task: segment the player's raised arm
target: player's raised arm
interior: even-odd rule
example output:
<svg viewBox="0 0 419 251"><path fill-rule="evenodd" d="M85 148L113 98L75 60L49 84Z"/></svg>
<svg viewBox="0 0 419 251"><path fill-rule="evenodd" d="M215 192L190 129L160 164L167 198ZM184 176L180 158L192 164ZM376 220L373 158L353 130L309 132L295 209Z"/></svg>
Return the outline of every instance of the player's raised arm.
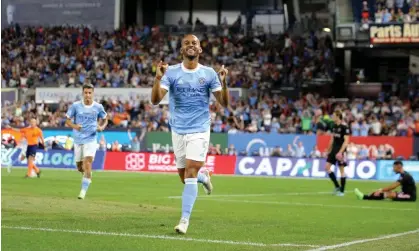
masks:
<svg viewBox="0 0 419 251"><path fill-rule="evenodd" d="M221 82L221 90L217 90L217 87L218 86L212 86L213 90L215 90L217 91L213 91L213 93L217 101L224 107L228 107L229 103L229 92L227 87L226 78L227 73L228 75L228 71L223 64L221 68L218 72L219 79ZM218 84L216 83L214 83L214 85ZM218 79L215 80L218 82Z"/></svg>
<svg viewBox="0 0 419 251"><path fill-rule="evenodd" d="M15 128L9 125L7 125L3 128L14 130L12 131L21 132L22 132L23 128Z"/></svg>
<svg viewBox="0 0 419 251"><path fill-rule="evenodd" d="M169 65L160 61L157 67L156 74L152 90L151 97L151 101L153 105L158 105L164 97L168 91L170 85L168 77L164 75Z"/></svg>
<svg viewBox="0 0 419 251"><path fill-rule="evenodd" d="M81 130L81 125L73 123L72 118L74 118L76 114L74 105L71 105L68 111L67 110L66 119L65 125L79 131Z"/></svg>

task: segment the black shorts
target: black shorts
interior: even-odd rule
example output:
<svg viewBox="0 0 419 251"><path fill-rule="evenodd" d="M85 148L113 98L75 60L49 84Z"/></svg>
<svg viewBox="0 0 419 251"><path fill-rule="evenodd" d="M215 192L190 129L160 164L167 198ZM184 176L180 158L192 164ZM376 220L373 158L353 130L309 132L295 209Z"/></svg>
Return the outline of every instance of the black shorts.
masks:
<svg viewBox="0 0 419 251"><path fill-rule="evenodd" d="M393 198L393 201L401 201L412 202L416 201L416 196L415 196L401 192L397 192L396 198Z"/></svg>
<svg viewBox="0 0 419 251"><path fill-rule="evenodd" d="M35 157L36 156L36 152L38 148L38 146L36 145L28 145L27 147L26 154L26 158L30 157L31 156Z"/></svg>
<svg viewBox="0 0 419 251"><path fill-rule="evenodd" d="M333 150L328 154L327 159L327 163L329 163L333 165L342 166L347 166L347 164L344 160L342 161L338 161L336 158L336 154L340 151L333 151Z"/></svg>

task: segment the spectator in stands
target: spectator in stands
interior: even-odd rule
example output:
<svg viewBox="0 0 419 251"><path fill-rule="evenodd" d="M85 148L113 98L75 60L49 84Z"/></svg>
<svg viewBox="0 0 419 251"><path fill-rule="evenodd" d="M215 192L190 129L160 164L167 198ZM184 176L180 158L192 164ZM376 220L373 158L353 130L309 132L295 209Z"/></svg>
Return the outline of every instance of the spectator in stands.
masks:
<svg viewBox="0 0 419 251"><path fill-rule="evenodd" d="M310 153L310 158L321 158L321 153L318 148L317 145L316 145Z"/></svg>
<svg viewBox="0 0 419 251"><path fill-rule="evenodd" d="M297 136L294 138L293 145L295 149L295 157L300 158L302 158L306 156L305 149L302 142L297 140L300 138L298 137L300 136Z"/></svg>
<svg viewBox="0 0 419 251"><path fill-rule="evenodd" d="M366 145L362 145L361 147L360 145L360 149L357 156L359 160L364 160L369 158L369 150L367 146Z"/></svg>
<svg viewBox="0 0 419 251"><path fill-rule="evenodd" d="M185 22L184 23L183 17L180 17L179 22L178 20L178 25L181 26L183 26Z"/></svg>
<svg viewBox="0 0 419 251"><path fill-rule="evenodd" d="M384 147L384 154L385 152L384 158L387 159L393 159L394 155L394 151L395 152L393 147L391 145L387 144L385 144Z"/></svg>
<svg viewBox="0 0 419 251"><path fill-rule="evenodd" d="M395 6L400 12L403 7L405 0L395 0Z"/></svg>
<svg viewBox="0 0 419 251"><path fill-rule="evenodd" d="M131 146L130 148L132 152L140 152L140 141L137 135L136 134L133 138L131 132L131 131L129 128L127 131L128 137L130 141L130 146Z"/></svg>
<svg viewBox="0 0 419 251"><path fill-rule="evenodd" d="M388 9L384 9L384 13L382 15L382 23L388 23L392 20L392 16Z"/></svg>
<svg viewBox="0 0 419 251"><path fill-rule="evenodd" d="M388 9L392 9L394 6L394 0L386 0L386 8Z"/></svg>
<svg viewBox="0 0 419 251"><path fill-rule="evenodd" d="M105 138L103 134L102 134L99 141L99 150L104 151L108 150L107 149L106 139Z"/></svg>
<svg viewBox="0 0 419 251"><path fill-rule="evenodd" d="M233 144L229 144L231 145L225 150L227 155L232 156L237 155L237 150L236 150L234 145Z"/></svg>
<svg viewBox="0 0 419 251"><path fill-rule="evenodd" d="M59 142L55 136L51 142L50 141L50 146L52 150L63 150L65 149Z"/></svg>
<svg viewBox="0 0 419 251"><path fill-rule="evenodd" d="M368 149L370 154L370 159L373 160L377 160L378 158L378 150L376 146L374 145L370 145Z"/></svg>
<svg viewBox="0 0 419 251"><path fill-rule="evenodd" d="M208 150L208 154L211 155L222 155L221 147L218 143L215 147L211 142Z"/></svg>
<svg viewBox="0 0 419 251"><path fill-rule="evenodd" d="M385 10L380 7L378 9L377 7L377 12L375 14L375 23L381 23L385 20L383 20L384 18Z"/></svg>
<svg viewBox="0 0 419 251"><path fill-rule="evenodd" d="M115 152L119 152L121 151L121 147L123 147L118 143L120 142L116 141L112 143L111 147L111 151Z"/></svg>
<svg viewBox="0 0 419 251"><path fill-rule="evenodd" d="M419 4L418 2L417 5L416 6L412 5L409 10L409 14L408 12L411 22L414 22L419 21L419 12L418 8ZM412 2L416 2L418 1L410 1Z"/></svg>
<svg viewBox="0 0 419 251"><path fill-rule="evenodd" d="M295 157L295 155L296 153L291 144L288 144L287 147L287 149L283 154L284 157Z"/></svg>
<svg viewBox="0 0 419 251"><path fill-rule="evenodd" d="M384 145L380 145L377 150L377 159L385 159L385 154L386 156L385 149Z"/></svg>
<svg viewBox="0 0 419 251"><path fill-rule="evenodd" d="M368 24L370 21L370 16L369 11L370 11L368 7L368 3L365 1L363 1L362 18L362 29L368 29Z"/></svg>
<svg viewBox="0 0 419 251"><path fill-rule="evenodd" d="M381 135L382 124L378 121L376 117L375 116L373 117L372 118L370 123L371 127L372 135L377 136Z"/></svg>
<svg viewBox="0 0 419 251"><path fill-rule="evenodd" d="M357 159L358 152L359 150L357 146L357 145L352 142L351 141L348 145L346 152L347 156L348 161L349 160L353 160Z"/></svg>
<svg viewBox="0 0 419 251"><path fill-rule="evenodd" d="M405 17L404 18L404 14L402 10L403 9L398 9L396 17L396 22L403 22Z"/></svg>
<svg viewBox="0 0 419 251"><path fill-rule="evenodd" d="M73 148L73 141L71 137L71 135L67 135L67 137L64 144L64 149L68 150L72 150Z"/></svg>

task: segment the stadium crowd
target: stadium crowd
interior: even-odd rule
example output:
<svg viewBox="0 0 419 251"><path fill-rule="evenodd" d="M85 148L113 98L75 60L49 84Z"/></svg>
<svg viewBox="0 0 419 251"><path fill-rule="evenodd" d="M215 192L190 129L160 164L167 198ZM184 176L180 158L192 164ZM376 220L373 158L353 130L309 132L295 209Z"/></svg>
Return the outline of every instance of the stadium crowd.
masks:
<svg viewBox="0 0 419 251"><path fill-rule="evenodd" d="M257 35L246 36L226 30L221 37L210 33L200 35L203 51L201 63L217 68L224 64L229 70L228 82L230 87L248 88L246 98L232 99L229 109L224 109L216 103L211 104L212 131L229 133L250 132L264 132L319 134L329 131L333 123L331 116L336 109L343 110L344 120L350 127L353 136L383 135L398 136L408 136L419 133L419 98L414 96L409 100L401 100L395 97L381 96L376 100L339 100L323 98L316 94L306 94L297 99L270 94L265 91L273 87L296 85L302 81L314 78L332 79L334 67L332 46L329 38L320 38L313 32L304 37L285 34L281 36ZM16 25L2 31L2 87L19 87L25 90L43 86L78 87L88 82L99 88L114 87L137 88L151 87L159 59L174 65L180 61L179 49L182 35L160 33L158 27L131 27L110 33L93 31L86 28L58 27L50 28L36 27L22 27ZM110 127L139 128L143 131L169 131L169 109L165 105L153 106L148 102L138 98L125 102L114 100L101 100L110 117ZM64 102L56 104L37 103L32 98L14 104L11 109L2 109L2 125L25 126L29 118L36 117L41 127L59 127L64 126L65 113L69 104ZM215 155L224 151L214 146L210 149ZM224 152L230 154L235 153L233 145ZM118 144L113 144L112 150L118 150Z"/></svg>
<svg viewBox="0 0 419 251"><path fill-rule="evenodd" d="M152 87L157 64L161 59L171 65L180 62L179 48L182 36L174 34L167 35L159 31L158 27L131 27L110 33L93 31L86 28L71 28L57 27L53 28L31 27L22 28L17 25L2 31L2 87L26 87L52 85L56 84L67 87L79 86L85 83L90 83L97 87ZM229 68L230 73L228 81L231 87L251 87L267 82L277 86L289 84L293 85L300 80L316 77L332 78L334 70L332 44L330 38L318 38L313 31L308 37L291 36L286 34L280 36L263 34L245 36L239 33L228 32L220 36L210 33L199 34L203 51L201 58L202 64L218 68L223 64Z"/></svg>
<svg viewBox="0 0 419 251"><path fill-rule="evenodd" d="M419 21L419 1L415 0L377 0L375 8L376 11L375 16L375 22L379 23L402 22L415 22Z"/></svg>
<svg viewBox="0 0 419 251"><path fill-rule="evenodd" d="M362 9L361 20L364 25L371 22L378 23L385 23L404 22L408 23L413 22L419 22L419 1L415 0L377 0L373 1L362 1Z"/></svg>
<svg viewBox="0 0 419 251"><path fill-rule="evenodd" d="M329 38L318 38L313 31L307 37L291 36L287 34L280 36L246 36L236 33L229 34L228 29L224 36L219 36L209 33L200 36L203 49L202 64L210 65L216 69L223 63L229 70L228 82L230 87L240 87L248 89L247 99L233 100L229 109L222 109L216 104L211 104L212 131L234 133L242 131L250 132L271 131L282 133L321 133L330 129L331 121L330 116L336 108L344 111L345 121L351 126L352 134L361 136L378 135L407 136L419 131L418 99L403 101L396 98L381 98L374 101L358 99L344 102L322 98L317 95L309 94L294 101L286 97L266 94L265 90L275 86L294 85L300 81L317 77L333 79L333 49ZM93 31L86 28L62 27L47 28L21 27L17 25L2 30L2 87L13 87L30 88L55 85L67 87L77 87L89 82L98 88L115 87L139 88L152 86L157 63L161 59L170 64L177 64L180 60L179 50L181 36L161 34L157 27L131 27L110 33ZM147 102L137 99L125 103L115 100L103 100L102 102L111 118L111 127L139 127L151 131L169 131L168 121L169 113L167 106L154 107ZM69 104L62 102L52 105L36 104L34 100L27 100L16 104L16 109L8 110L2 114L2 123L12 123L18 126L23 126L27 118L36 116L43 127L58 127L64 124L64 114Z"/></svg>
<svg viewBox="0 0 419 251"><path fill-rule="evenodd" d="M257 89L251 89L247 99L241 100L232 100L230 107L223 110L219 104L213 103L211 107L212 131L217 132L235 133L244 132L268 132L314 134L319 134L329 131L333 123L331 114L336 110L343 110L344 120L350 127L353 136L387 135L392 136L411 136L419 133L419 96L411 101L403 101L397 98L393 97L388 100L377 101L359 99L345 100L321 98L316 94L308 94L296 100L282 96L263 94L259 95ZM129 128L134 127L141 128L147 131L169 131L169 111L168 106L154 106L147 102L139 100L133 100L125 103L114 100L103 100L102 102L110 117L110 127L116 127ZM3 111L2 116L3 124L12 124L16 126L24 126L30 117L37 117L41 127L57 127L64 126L65 120L65 113L69 104L62 102L55 105L42 103L38 105L33 100L23 103L18 103L14 109Z"/></svg>

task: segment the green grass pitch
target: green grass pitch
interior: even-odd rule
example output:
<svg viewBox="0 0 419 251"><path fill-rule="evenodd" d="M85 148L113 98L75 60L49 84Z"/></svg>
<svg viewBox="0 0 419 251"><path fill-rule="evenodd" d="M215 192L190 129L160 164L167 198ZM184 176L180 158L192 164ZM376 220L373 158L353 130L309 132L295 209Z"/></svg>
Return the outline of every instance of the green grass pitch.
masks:
<svg viewBox="0 0 419 251"><path fill-rule="evenodd" d="M2 245L2 250L151 250L189 251L204 250L253 250L293 250L419 251L419 204L384 201L358 201L351 191L356 187L367 193L388 183L348 180L346 197L331 196L331 182L327 180L213 176L214 194L205 196L201 185L187 235L177 235L173 229L180 217L182 185L176 175L137 173L94 172L92 184L84 201L77 199L81 184L81 175L75 171L44 169L42 178L24 179L25 169L15 168L10 174L2 168Z"/></svg>

